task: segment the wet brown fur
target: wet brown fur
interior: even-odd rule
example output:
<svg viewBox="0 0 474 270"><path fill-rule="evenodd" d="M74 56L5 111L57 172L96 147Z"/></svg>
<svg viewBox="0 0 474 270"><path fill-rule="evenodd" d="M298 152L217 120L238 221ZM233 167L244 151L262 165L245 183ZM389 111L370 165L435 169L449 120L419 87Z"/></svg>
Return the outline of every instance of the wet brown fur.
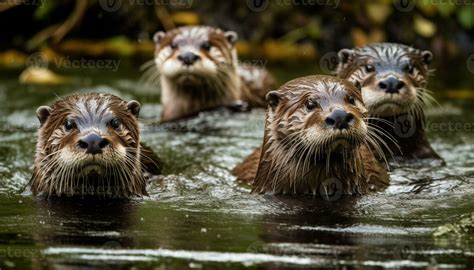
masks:
<svg viewBox="0 0 474 270"><path fill-rule="evenodd" d="M429 91L425 89L430 71L428 67L432 59L432 54L428 51L422 51L405 45L390 43L380 43L378 44L371 44L360 48L344 49L339 52L340 63L337 70L337 76L341 78L361 82L364 91L370 96L382 92L377 86L380 80L379 73L392 74L405 83L405 89L412 89L416 92L411 96L415 101L404 104L406 112L381 115L377 113L368 100L364 99L371 116L379 119L371 119L370 123L383 132L391 135L391 139L386 138L385 142L388 146L385 150L387 156L391 151L396 158L433 159L444 163L442 158L432 149L425 132L425 107L435 102ZM376 67L374 72L369 73L363 69L368 63ZM407 100L411 97L405 92L399 94L402 100ZM408 72L403 69L407 64L411 65L413 72Z"/></svg>
<svg viewBox="0 0 474 270"><path fill-rule="evenodd" d="M229 34L217 28L205 26L180 27L166 33L158 32L155 36L156 46L155 59L159 59L165 49L166 59L161 59L159 63L163 63L169 59L176 59L182 50L178 47L172 52L167 51L177 36L181 37L183 32L198 32L180 43L194 46L200 58L212 61L218 69L217 75L201 74L194 74L183 81L179 77L171 78L159 74L161 83L162 105L161 122L168 122L196 115L199 112L225 106L231 106L235 103L242 101L253 107L265 106L265 93L277 86L273 76L263 68L252 66L239 66L235 48L236 34ZM218 59L209 51L198 49L204 37L215 48L223 55ZM157 76L152 71L152 76ZM157 68L153 66L149 69Z"/></svg>
<svg viewBox="0 0 474 270"><path fill-rule="evenodd" d="M33 176L30 182L31 191L36 195L43 194L50 196L71 195L99 195L115 197L127 197L137 195L146 195L146 180L149 175L159 174L159 160L151 150L140 143L140 134L137 115L139 108L128 108L128 103L115 96L108 94L89 93L68 96L56 102L50 107L40 107L37 112L41 125L38 131L38 136ZM77 126L68 133L64 128L65 119L76 119L76 121L94 121L93 124L87 125L88 129L100 129L99 123L108 117L120 118L121 128L116 130L108 126L101 136L110 142L110 151L99 154L98 162L106 163L107 169L103 175L81 175L80 163L85 161L84 156L77 147L77 143L82 133ZM61 158L61 151L65 151L74 161L79 163L78 167L70 171L65 170L67 166ZM118 147L125 147L127 162L114 157L119 154ZM82 105L91 103L98 105L88 107ZM63 166L64 171L60 171ZM94 194L98 192L103 194Z"/></svg>
<svg viewBox="0 0 474 270"><path fill-rule="evenodd" d="M362 104L360 94L356 87L347 81L328 76L309 76L293 80L285 84L277 91L281 96L280 102L275 107L269 105L267 111L263 146L257 149L232 171L240 181L252 183L252 192L282 194L318 194L326 183L332 179L340 182L343 194L363 194L384 189L388 184L388 176L384 168L376 159L367 142L369 134L364 137L364 132L358 132L363 128L365 109ZM327 141L308 142L314 144L310 150L298 149L308 129L314 126L323 127L325 111L321 109L313 112L302 112L308 98L321 97L334 91L339 91L339 98L347 98L340 95L353 96L357 101L356 105L349 105L346 100L343 105L344 109L355 116L353 135L348 137L349 141L345 151L330 151L331 139ZM328 138L332 135L322 128L317 135L319 139ZM331 108L336 103L335 99L329 98L327 108ZM295 138L294 145L285 143L294 140L290 138ZM307 118L302 121L297 119L302 116Z"/></svg>

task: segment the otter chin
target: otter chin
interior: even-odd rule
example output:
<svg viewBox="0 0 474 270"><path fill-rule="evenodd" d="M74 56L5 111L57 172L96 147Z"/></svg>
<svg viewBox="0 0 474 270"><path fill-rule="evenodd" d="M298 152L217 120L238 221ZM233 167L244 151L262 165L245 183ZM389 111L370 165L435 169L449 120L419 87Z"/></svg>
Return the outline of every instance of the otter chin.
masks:
<svg viewBox="0 0 474 270"><path fill-rule="evenodd" d="M252 107L264 106L266 92L274 87L275 81L269 72L262 68L254 66L239 65L235 44L238 38L237 33L207 26L182 27L166 32L158 32L153 36L156 44L155 57L146 68L145 76L152 80L159 79L161 87L161 122L167 122L174 121L194 116L200 112L221 107L234 107L243 102Z"/></svg>
<svg viewBox="0 0 474 270"><path fill-rule="evenodd" d="M392 151L397 158L434 159L443 162L442 158L432 149L424 132L425 114L425 107L435 102L430 92L426 87L430 71L429 66L433 57L432 52L419 50L405 45L390 43L380 43L352 49L342 49L339 53L339 64L337 70L337 76L350 81L358 81L362 87L362 97L371 117L376 118L369 121L383 132L390 134L391 138L386 137L385 142L388 146L386 151Z"/></svg>
<svg viewBox="0 0 474 270"><path fill-rule="evenodd" d="M366 116L367 111L363 104L360 89L348 81L329 76L307 76L290 81L276 91L272 91L267 94L268 107L267 111L263 144L233 170L239 180L253 184L252 192L282 194L317 194L326 189L328 182L337 182L341 194L363 194L384 189L389 183L388 176L384 168L375 157L371 149L383 155L382 151L377 142L378 138L367 123Z"/></svg>
<svg viewBox="0 0 474 270"><path fill-rule="evenodd" d="M89 195L109 197L125 197L146 195L146 179L152 175L159 173L158 160L152 152L141 144L139 130L138 119L140 104L134 100L126 102L115 96L108 94L89 93L69 96L57 101L51 106L42 106L38 108L36 113L40 123L38 134L34 172L30 182L31 190L35 195L62 196Z"/></svg>

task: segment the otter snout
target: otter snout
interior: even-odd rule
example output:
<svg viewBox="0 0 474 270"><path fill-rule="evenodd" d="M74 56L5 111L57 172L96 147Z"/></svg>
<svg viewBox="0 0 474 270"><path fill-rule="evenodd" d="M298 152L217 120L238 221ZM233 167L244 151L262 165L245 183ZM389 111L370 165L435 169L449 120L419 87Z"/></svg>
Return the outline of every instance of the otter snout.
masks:
<svg viewBox="0 0 474 270"><path fill-rule="evenodd" d="M177 59L185 65L189 66L194 64L196 61L200 59L200 56L195 54L196 53L191 52L187 51L189 52L180 53L182 54L178 55Z"/></svg>
<svg viewBox="0 0 474 270"><path fill-rule="evenodd" d="M328 127L341 130L344 129L348 129L353 123L354 117L352 113L348 113L343 110L339 109L337 109L333 111L325 118L325 122Z"/></svg>
<svg viewBox="0 0 474 270"><path fill-rule="evenodd" d="M379 82L378 85L379 88L389 94L397 94L404 88L405 84L405 83L397 78L396 77L390 76L390 77L386 79Z"/></svg>
<svg viewBox="0 0 474 270"><path fill-rule="evenodd" d="M97 154L102 154L102 152L103 148L107 147L110 143L108 140L94 133L91 133L84 137L78 141L78 147L85 150L85 153L94 155Z"/></svg>

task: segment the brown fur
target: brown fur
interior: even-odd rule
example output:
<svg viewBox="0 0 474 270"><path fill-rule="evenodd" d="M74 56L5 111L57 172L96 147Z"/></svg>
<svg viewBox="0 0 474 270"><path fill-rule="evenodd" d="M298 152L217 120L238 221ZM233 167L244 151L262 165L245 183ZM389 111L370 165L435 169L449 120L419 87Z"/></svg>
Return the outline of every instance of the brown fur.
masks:
<svg viewBox="0 0 474 270"><path fill-rule="evenodd" d="M139 105L137 101L126 102L115 96L107 94L90 93L69 96L54 103L52 107L42 106L36 111L41 124L38 133L34 171L30 184L33 194L59 195L99 195L115 197L128 197L134 195L146 195L146 180L149 175L159 173L158 160L151 150L141 145L138 121ZM85 153L78 145L78 141L84 136L91 133L96 133L108 140L109 145L105 147L102 153L94 155ZM86 162L102 166L99 173L84 172L82 168ZM120 124L118 128L111 128L111 119L117 119ZM73 128L67 129L64 124L67 120L74 123ZM125 151L123 155L121 151Z"/></svg>
<svg viewBox="0 0 474 270"><path fill-rule="evenodd" d="M266 70L258 67L247 67L239 66L235 45L237 34L231 31L225 32L217 28L202 26L194 26L192 27L183 27L167 32L158 32L155 36L156 47L155 56L155 64L160 78L162 98L161 102L162 106L161 121L166 122L177 120L195 115L199 112L225 106L229 106L242 100L253 107L265 105L264 98L266 93L275 87L275 80ZM200 58L196 63L188 67L180 63L177 57L186 52L192 52ZM210 49L202 49L203 44L210 45ZM170 74L166 73L171 69L175 70ZM174 63L170 68L169 63ZM152 72L153 76L157 75Z"/></svg>
<svg viewBox="0 0 474 270"><path fill-rule="evenodd" d="M385 188L388 184L388 176L384 168L378 162L368 146L368 142L375 143L370 138L364 118L365 108L362 103L359 91L347 81L328 76L309 76L293 80L267 95L279 96L278 105L273 98L269 97L269 105L267 112L263 145L255 151L233 170L239 180L251 183L253 187L252 191L260 193L290 194L316 194L321 187L328 180L335 178L341 185L343 194L364 194ZM325 127L324 122L325 116L335 109L342 109L355 115L352 127L344 132L347 142L338 146L333 145L337 133ZM318 100L320 108L310 112L304 105L310 100ZM356 101L353 105L348 103L349 96L353 97Z"/></svg>
<svg viewBox="0 0 474 270"><path fill-rule="evenodd" d="M428 51L422 51L405 45L389 43L379 43L353 49L344 49L339 52L340 61L337 72L338 77L361 83L364 101L369 111L370 116L378 119L371 119L370 123L391 136L391 138L385 137L385 142L388 146L385 150L387 154L391 152L398 158L433 159L438 160L444 163L442 159L431 147L424 130L425 117L424 108L434 101L426 87L429 74L429 65L432 59L432 54ZM379 87L379 83L389 77L394 77L405 84L398 94L389 94ZM390 99L400 105L385 105L384 110L380 105ZM373 66L373 71L367 71L367 65Z"/></svg>

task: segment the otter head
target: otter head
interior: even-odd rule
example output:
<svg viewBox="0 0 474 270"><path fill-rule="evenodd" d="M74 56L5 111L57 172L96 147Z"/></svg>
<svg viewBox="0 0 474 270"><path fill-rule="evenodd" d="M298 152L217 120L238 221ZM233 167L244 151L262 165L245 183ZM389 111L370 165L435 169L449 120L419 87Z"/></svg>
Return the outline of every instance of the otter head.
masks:
<svg viewBox="0 0 474 270"><path fill-rule="evenodd" d="M398 44L386 43L380 43L354 49L344 49L339 52L339 63L337 71L338 77L361 83L363 100L368 109L370 114L379 117L389 117L401 114L421 111L425 101L426 90L424 88L426 85L429 72L428 66L432 60L432 53L428 51L421 51L408 46Z"/></svg>
<svg viewBox="0 0 474 270"><path fill-rule="evenodd" d="M290 81L276 91L272 91L267 94L267 99L269 104L268 117L268 134L272 141L284 147L290 147L295 143L301 145L319 157L335 151L340 152L349 149L354 149L365 140L367 133L367 126L364 120L366 110L362 102L360 91L356 86L344 80L328 76L309 76Z"/></svg>
<svg viewBox="0 0 474 270"><path fill-rule="evenodd" d="M35 164L35 170L31 185L33 193L45 193L51 195L85 195L101 195L124 196L145 194L144 183L140 171L140 152L139 129L137 118L140 110L140 104L136 101L126 102L113 95L91 93L69 96L56 102L52 107L44 106L39 107L36 113L41 125L38 133L37 154Z"/></svg>
<svg viewBox="0 0 474 270"><path fill-rule="evenodd" d="M216 78L229 70L235 70L237 66L237 57L235 48L235 44L237 40L237 34L232 31L225 32L217 28L202 26L195 26L191 27L183 27L167 32L157 32L154 36L154 40L156 44L155 61L157 67L160 75L168 78L178 83L187 84L191 84L205 80Z"/></svg>

